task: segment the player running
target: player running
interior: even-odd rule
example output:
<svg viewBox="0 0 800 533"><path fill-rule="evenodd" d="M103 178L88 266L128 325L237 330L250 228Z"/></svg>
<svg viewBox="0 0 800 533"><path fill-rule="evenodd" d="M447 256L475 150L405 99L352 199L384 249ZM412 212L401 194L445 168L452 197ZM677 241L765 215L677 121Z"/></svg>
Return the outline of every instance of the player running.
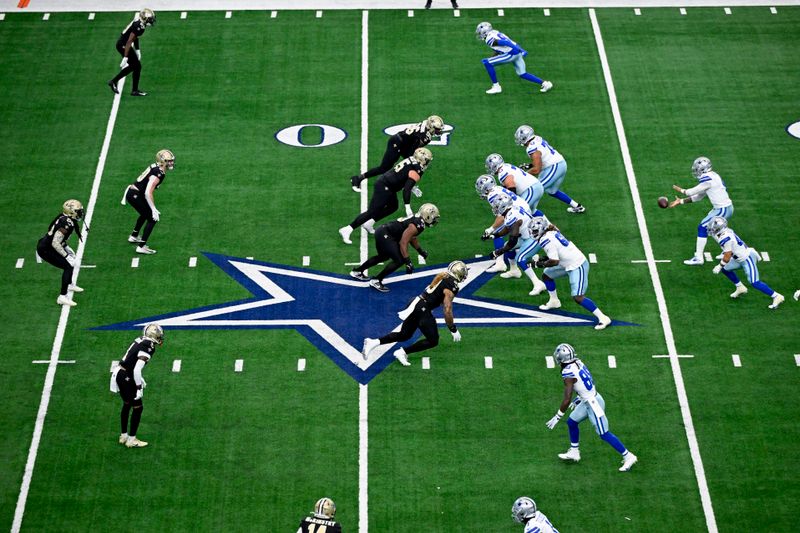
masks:
<svg viewBox="0 0 800 533"><path fill-rule="evenodd" d="M486 43L496 54L492 57L481 60L493 84L491 88L485 92L489 94L496 94L503 91L498 81L495 71L495 65L513 63L516 74L523 79L541 85L540 93L547 92L553 87L552 83L527 72L524 57L528 54L517 43L501 32L494 30L489 22L481 22L476 29L476 37Z"/></svg>

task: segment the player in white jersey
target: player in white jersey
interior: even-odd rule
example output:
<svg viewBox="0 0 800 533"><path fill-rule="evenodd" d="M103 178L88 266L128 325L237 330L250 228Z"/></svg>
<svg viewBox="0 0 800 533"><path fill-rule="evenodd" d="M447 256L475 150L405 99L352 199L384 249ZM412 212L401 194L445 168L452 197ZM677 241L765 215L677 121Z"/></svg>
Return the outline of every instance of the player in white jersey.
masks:
<svg viewBox="0 0 800 533"><path fill-rule="evenodd" d="M567 211L573 213L585 213L585 207L560 190L567 172L567 164L563 156L545 140L541 136L535 135L533 127L528 125L522 125L515 131L515 140L518 145L524 147L531 162L522 167L529 173L537 176L543 187L544 192L568 205Z"/></svg>
<svg viewBox="0 0 800 533"><path fill-rule="evenodd" d="M699 224L697 230L696 250L693 257L684 261L684 264L693 266L702 265L704 261L703 254L707 241L708 232L707 225L713 218L718 216L729 220L735 210L728 193L724 182L718 174L712 170L712 165L709 159L701 156L695 159L692 166L692 174L700 181L698 185L689 189L685 189L673 184L673 190L687 196L683 198L677 198L667 206L671 208L687 203L698 202L707 196L712 204L712 208Z"/></svg>
<svg viewBox="0 0 800 533"><path fill-rule="evenodd" d="M713 270L714 275L722 272L735 286L735 290L730 296L736 298L748 292L734 271L741 268L745 271L748 280L753 287L767 295L772 299L772 303L768 306L771 310L777 308L786 298L770 288L767 284L760 280L757 263L761 258L757 251L748 247L740 237L729 227L726 219L722 217L715 217L708 223L708 231L720 246L723 253L720 263Z"/></svg>
<svg viewBox="0 0 800 533"><path fill-rule="evenodd" d="M561 460L580 462L579 439L579 423L589 418L599 437L621 454L623 461L619 471L626 472L638 461L637 457L625 447L618 437L609 431L609 424L605 412L605 403L603 397L598 393L591 374L582 361L578 359L574 349L570 344L562 343L556 347L553 357L560 365L564 386L564 396L558 411L546 424L552 431L569 407L572 411L567 422L571 447L566 453L558 455ZM573 392L576 396L573 401Z"/></svg>
<svg viewBox="0 0 800 533"><path fill-rule="evenodd" d="M599 318L595 330L602 330L612 323L611 319L601 311L593 301L585 296L588 289L588 276L590 265L585 256L576 245L564 237L557 228L544 217L533 217L529 223L529 233L532 240L525 246L521 246L518 255L517 262L525 262L532 258L537 251L542 250L547 254L547 259L535 259L533 266L537 268L544 268L542 279L549 294L549 300L538 307L542 310L561 308L561 303L557 295L555 280L566 275L569 279L573 300Z"/></svg>
<svg viewBox="0 0 800 533"><path fill-rule="evenodd" d="M501 186L513 192L524 200L528 205L532 213L536 213L539 202L544 193L544 188L537 178L512 164L505 163L501 154L493 153L486 157L485 164L486 168L489 173L498 178Z"/></svg>
<svg viewBox="0 0 800 533"><path fill-rule="evenodd" d="M517 43L502 33L493 29L489 22L481 22L476 29L476 37L486 43L493 51L495 55L490 58L486 58L482 60L484 66L493 84L491 88L485 92L489 94L501 93L502 89L497 80L495 66L507 63L513 64L517 75L523 79L541 85L540 93L547 92L553 87L552 83L527 72L524 57L528 54Z"/></svg>
<svg viewBox="0 0 800 533"><path fill-rule="evenodd" d="M544 513L538 511L535 501L527 496L522 496L517 499L512 506L512 517L516 522L524 524L524 533L560 533L552 524Z"/></svg>

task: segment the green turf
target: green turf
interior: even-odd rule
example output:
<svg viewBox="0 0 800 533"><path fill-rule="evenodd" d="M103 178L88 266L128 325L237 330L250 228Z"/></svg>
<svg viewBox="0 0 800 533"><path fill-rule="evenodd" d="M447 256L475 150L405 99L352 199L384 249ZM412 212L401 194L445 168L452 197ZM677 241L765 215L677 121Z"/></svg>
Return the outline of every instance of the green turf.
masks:
<svg viewBox="0 0 800 533"><path fill-rule="evenodd" d="M310 255L311 268L344 274L360 250L343 245L334 231L358 214L359 198L346 183L360 164L361 11L312 12L237 12L227 21L222 12L163 13L142 40L145 99L122 98L89 237L80 283L87 289L70 315L61 356L78 362L58 367L23 524L30 531L252 531L290 531L322 494L335 499L345 532L358 530L358 384L295 331L172 330L145 373L149 383L140 435L152 446L130 451L116 444L119 401L107 391L109 363L122 355L134 332L89 330L97 326L244 298L249 293L200 254L205 251L297 266ZM434 264L490 251L477 237L491 221L486 207L472 187L491 151L521 163L526 154L512 142L515 127L527 122L564 154L570 167L563 189L589 207L582 217L565 214L563 204L548 197L539 205L585 253L596 253L588 293L609 316L639 325L596 332L590 328L463 328L463 342L455 346L444 328L440 346L430 352L431 370L394 364L369 384L369 523L372 531L518 531L508 512L515 497L529 493L561 531L700 531L705 521L669 362L650 357L667 351L647 266L629 261L645 258L588 12L576 9L507 9L502 20L494 10L463 10L457 19L449 12L370 11L368 144L370 166L380 159L387 141L382 128L439 113L454 129L447 147L431 147L435 157L421 184L423 199L441 207L441 223L420 237ZM709 203L660 212L653 201L676 184L688 187L692 158L707 154L728 185L737 210L731 224L750 245L769 253L773 260L759 265L764 280L789 297L795 288L798 142L783 130L795 120L800 8L782 8L773 16L767 8L697 9L682 17L676 9L597 10L656 257L673 261L659 266L678 351L696 357L681 364L719 529L793 531L798 432L791 416L799 312L794 301L771 313L767 297L754 290L732 302L728 280L680 263L692 253L696 225ZM118 68L113 43L129 13L53 14L46 23L36 14L9 14L0 26L0 205L9 216L0 259L4 361L0 368L0 425L7 444L0 455L0 527L10 528L47 366L30 362L48 358L58 320L56 270L34 261L34 245L68 196L87 202L111 106L111 95L104 83ZM582 425L582 463L564 466L555 456L568 447L564 423L551 432L543 426L559 405L562 387L557 371L545 367L544 356L563 340L579 348L605 397L611 428L641 459L629 475L617 473L618 456ZM174 150L178 162L155 197L163 216L149 244L160 251L131 269L132 249L125 239L136 217L118 203L124 189L164 146ZM556 83L545 96L501 66L502 95L485 96L489 81L480 63L487 49L473 38L475 24L488 19L527 48L529 70ZM330 124L349 133L341 144L319 149L287 147L273 137L283 127L306 123ZM494 279L478 295L531 304L529 281ZM120 526L120 501L146 510L133 525ZM558 282L565 311L586 314L566 293ZM295 371L299 356L309 361L305 373ZM233 373L235 359L245 359L244 373ZM319 132L307 130L302 140L316 143ZM732 367L732 353L742 354L743 368ZM183 360L180 374L170 372L173 359ZM608 354L617 356L618 369L607 368ZM484 355L494 358L493 370L483 368ZM197 268L186 268L189 256L199 256Z"/></svg>

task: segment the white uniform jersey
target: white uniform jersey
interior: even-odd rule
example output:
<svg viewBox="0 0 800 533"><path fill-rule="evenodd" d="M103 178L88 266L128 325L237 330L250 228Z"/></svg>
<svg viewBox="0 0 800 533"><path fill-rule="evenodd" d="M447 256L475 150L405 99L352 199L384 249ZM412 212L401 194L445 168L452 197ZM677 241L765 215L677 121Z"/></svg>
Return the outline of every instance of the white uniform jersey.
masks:
<svg viewBox="0 0 800 533"><path fill-rule="evenodd" d="M501 184L505 187L510 175L513 178L517 194L520 194L532 186L537 181L537 178L512 164L504 163L500 168L498 172L498 178Z"/></svg>
<svg viewBox="0 0 800 533"><path fill-rule="evenodd" d="M486 44L495 51L501 54L507 53L513 50L513 47L496 44L501 40L509 41L518 47L517 43L504 34L496 30L492 30L487 33L485 40Z"/></svg>
<svg viewBox="0 0 800 533"><path fill-rule="evenodd" d="M545 252L548 258L558 260L561 267L568 272L578 268L586 262L586 258L583 253L579 250L575 244L566 239L560 232L552 230L545 233L539 240L539 245Z"/></svg>
<svg viewBox="0 0 800 533"><path fill-rule="evenodd" d="M509 228L513 227L518 221L522 221L519 228L519 234L522 239L531 239L531 237L528 226L532 216L529 205L520 199L522 205L518 205L516 202L506 214L503 226Z"/></svg>
<svg viewBox="0 0 800 533"><path fill-rule="evenodd" d="M526 151L529 157L532 157L534 152L540 152L542 164L542 169L555 165L557 163L565 161L564 157L553 147L546 142L541 136L535 135L526 147Z"/></svg>
<svg viewBox="0 0 800 533"><path fill-rule="evenodd" d="M738 235L730 228L726 228L717 235L713 236L721 247L723 252L731 252L733 259L739 262L743 262L747 260L750 255L750 249Z"/></svg>
<svg viewBox="0 0 800 533"><path fill-rule="evenodd" d="M535 515L525 523L524 533L559 533L557 529L553 526L545 515L538 510Z"/></svg>
<svg viewBox="0 0 800 533"><path fill-rule="evenodd" d="M732 202L727 192L726 186L720 176L715 171L709 171L700 176L698 185L685 191L686 195L692 197L693 202L698 201L707 196L715 209L725 208L731 206Z"/></svg>
<svg viewBox="0 0 800 533"><path fill-rule="evenodd" d="M504 193L508 195L512 198L514 207L519 207L530 212L530 207L525 200L516 195L515 193L509 190L499 186L495 186L490 189L486 199L490 206L494 197L501 193Z"/></svg>

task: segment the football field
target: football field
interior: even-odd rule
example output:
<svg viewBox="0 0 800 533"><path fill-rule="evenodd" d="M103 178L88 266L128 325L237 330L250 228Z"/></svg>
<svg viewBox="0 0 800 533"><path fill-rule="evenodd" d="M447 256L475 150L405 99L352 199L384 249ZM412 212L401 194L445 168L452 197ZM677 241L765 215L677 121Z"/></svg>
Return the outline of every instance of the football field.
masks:
<svg viewBox="0 0 800 533"><path fill-rule="evenodd" d="M797 531L800 464L796 387L800 386L800 305L791 297L800 287L800 137L800 14L800 7L596 8L420 10L414 9L157 12L158 22L141 37L144 98L132 98L130 77L116 98L106 85L120 64L113 43L131 18L131 12L6 12L0 23L0 205L5 215L0 251L0 318L4 351L0 371L0 529L16 531L291 531L322 495L335 500L343 532L520 532L509 511L517 496L528 495L562 532ZM594 331L595 318L570 299L567 279L557 280L562 309L539 313L547 295L529 296L530 281L482 274L492 244L479 239L494 217L473 189L488 154L497 152L516 165L527 156L514 142L514 130L526 122L562 153L570 166L562 189L588 208L578 216L549 195L538 206L592 261L587 294L616 322L604 331ZM373 237L356 230L349 246L336 233L366 206L368 195L352 192L348 177L380 162L388 137L384 129L420 121L435 113L448 125L411 205L434 202L442 220L419 237L430 258L411 277L398 270L386 295L354 282L347 272L374 252ZM684 266L694 250L697 225L711 207L707 200L662 211L655 200L696 184L690 164L699 155L709 156L735 204L730 226L761 255L760 278L787 298L778 309L767 309L771 299L754 289L734 300L730 281L711 272L720 248L709 238L710 263ZM358 353L364 336L379 337L400 324L395 314L443 267L456 258L472 262L472 277L453 310L464 340L456 344L442 323L440 345L401 367L389 350L364 362ZM640 460L629 473L618 472L619 455L582 423L580 463L567 465L556 457L570 446L565 423L546 429L564 394L560 374L547 359L561 341L574 345L605 399L610 428ZM165 324L165 340L144 372L148 384L139 434L150 446L132 450L118 444L120 399L108 390L110 368L151 318ZM69 243L79 254L77 308L56 306L61 271L36 261L36 243L69 197L83 202L91 230ZM164 147L173 151L177 162L154 197L162 216L148 244L159 253L141 257L126 240L137 217L132 207L120 205L121 194ZM476 24L487 20L528 49L527 70L555 83L548 93L516 77L510 64L496 68L504 92L487 96L490 81L480 61L490 50L474 38Z"/></svg>

